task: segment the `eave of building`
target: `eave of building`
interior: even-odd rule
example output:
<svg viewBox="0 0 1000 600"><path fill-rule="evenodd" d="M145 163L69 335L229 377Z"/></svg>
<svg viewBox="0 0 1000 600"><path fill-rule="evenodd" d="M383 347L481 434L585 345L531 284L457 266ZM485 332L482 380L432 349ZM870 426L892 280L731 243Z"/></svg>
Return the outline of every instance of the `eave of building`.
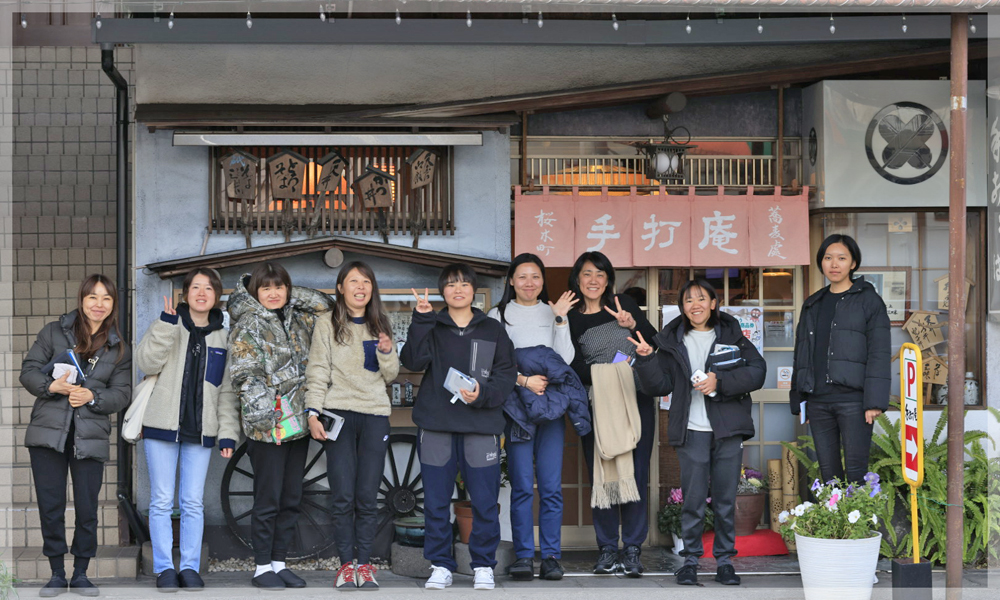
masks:
<svg viewBox="0 0 1000 600"><path fill-rule="evenodd" d="M200 255L148 264L144 267L156 273L162 280L182 275L195 268L204 267L219 269L290 257L315 252L324 252L334 248L353 253L396 260L407 263L440 268L455 262L463 262L470 265L477 274L494 277L504 277L509 263L502 261L455 254L339 236L328 236L313 239L205 255Z"/></svg>

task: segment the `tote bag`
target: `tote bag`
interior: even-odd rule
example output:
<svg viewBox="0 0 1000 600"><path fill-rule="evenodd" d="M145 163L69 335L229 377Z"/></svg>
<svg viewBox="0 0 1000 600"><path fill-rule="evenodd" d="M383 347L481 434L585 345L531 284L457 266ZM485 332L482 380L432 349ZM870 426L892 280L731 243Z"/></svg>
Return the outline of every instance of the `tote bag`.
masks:
<svg viewBox="0 0 1000 600"><path fill-rule="evenodd" d="M121 427L122 437L128 442L134 444L141 438L143 417L158 376L154 374L145 377L134 389L132 402L127 410Z"/></svg>

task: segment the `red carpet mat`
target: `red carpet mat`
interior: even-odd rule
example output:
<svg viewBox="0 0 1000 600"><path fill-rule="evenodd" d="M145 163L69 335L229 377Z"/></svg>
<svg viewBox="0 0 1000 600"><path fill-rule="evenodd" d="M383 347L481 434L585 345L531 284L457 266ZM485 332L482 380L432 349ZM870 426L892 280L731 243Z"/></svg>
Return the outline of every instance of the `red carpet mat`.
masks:
<svg viewBox="0 0 1000 600"><path fill-rule="evenodd" d="M769 529L758 529L753 534L746 536L736 536L735 545L739 557L758 556L767 556L788 555L788 548L779 534ZM703 534L703 546L706 557L711 555L714 539L714 531Z"/></svg>

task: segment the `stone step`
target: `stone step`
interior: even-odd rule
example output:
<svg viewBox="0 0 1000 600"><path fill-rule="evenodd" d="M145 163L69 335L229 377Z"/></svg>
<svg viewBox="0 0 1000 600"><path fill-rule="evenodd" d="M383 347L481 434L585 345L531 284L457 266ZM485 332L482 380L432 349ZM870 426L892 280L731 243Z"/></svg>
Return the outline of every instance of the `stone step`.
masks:
<svg viewBox="0 0 1000 600"><path fill-rule="evenodd" d="M88 577L94 580L116 578L126 578L135 579L138 573L139 550L137 546L122 547L102 545L98 547L96 557L92 558L88 570ZM11 549L13 557L13 575L24 582L47 581L51 575L48 558L42 554L42 548L38 546ZM74 556L67 554L64 559L67 573L71 576Z"/></svg>
<svg viewBox="0 0 1000 600"><path fill-rule="evenodd" d="M10 544L12 548L41 547L43 543L40 522L40 515L36 503L14 503L5 509L8 513L10 526ZM98 545L117 546L119 540L118 525L118 503L113 501L101 501L98 506ZM64 517L66 526L67 544L72 543L76 512L72 503L68 502Z"/></svg>

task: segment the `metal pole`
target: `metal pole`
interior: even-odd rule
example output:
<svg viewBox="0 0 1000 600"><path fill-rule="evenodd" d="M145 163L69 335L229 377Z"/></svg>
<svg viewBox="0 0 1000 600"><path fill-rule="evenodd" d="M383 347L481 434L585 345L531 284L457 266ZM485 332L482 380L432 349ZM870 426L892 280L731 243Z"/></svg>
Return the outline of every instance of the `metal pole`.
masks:
<svg viewBox="0 0 1000 600"><path fill-rule="evenodd" d="M949 316L948 347L949 367L947 487L947 521L946 572L947 600L961 599L963 556L964 415L963 395L965 364L965 310L964 285L966 266L966 148L968 76L968 14L953 13L951 17L951 96L950 128L951 140L949 210L950 231L949 238Z"/></svg>

